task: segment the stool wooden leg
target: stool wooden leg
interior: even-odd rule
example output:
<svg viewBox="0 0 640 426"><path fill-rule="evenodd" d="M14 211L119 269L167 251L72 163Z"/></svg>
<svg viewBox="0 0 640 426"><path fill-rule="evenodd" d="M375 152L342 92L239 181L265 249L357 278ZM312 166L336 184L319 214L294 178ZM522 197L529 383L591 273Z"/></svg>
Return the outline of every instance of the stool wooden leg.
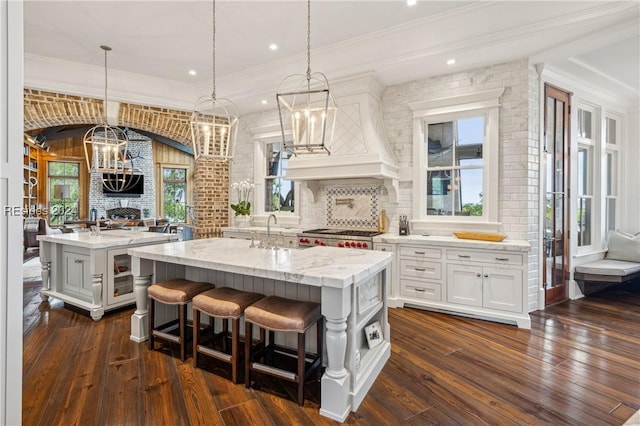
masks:
<svg viewBox="0 0 640 426"><path fill-rule="evenodd" d="M319 362L316 373L317 380L320 381L322 374L323 357L324 327L324 318L320 318L317 323L317 347L316 351Z"/></svg>
<svg viewBox="0 0 640 426"><path fill-rule="evenodd" d="M234 384L237 384L237 379L239 360L239 333L240 319L238 318L234 318L232 326L232 343L231 341L232 349L231 359L232 367L232 380Z"/></svg>
<svg viewBox="0 0 640 426"><path fill-rule="evenodd" d="M200 337L200 322L201 314L198 309L193 309L193 367L197 369L198 363L198 348Z"/></svg>
<svg viewBox="0 0 640 426"><path fill-rule="evenodd" d="M305 332L301 333L298 333L298 364L297 368L298 400L298 404L303 407L304 403L304 396L303 391L305 371Z"/></svg>
<svg viewBox="0 0 640 426"><path fill-rule="evenodd" d="M149 298L149 316L148 318L149 330L148 334L149 338L149 348L150 350L154 350L154 337L153 332L154 328L155 310L155 300L151 298Z"/></svg>
<svg viewBox="0 0 640 426"><path fill-rule="evenodd" d="M180 352L181 360L185 362L186 356L186 346L187 316L187 304L179 306L179 315L180 345Z"/></svg>
<svg viewBox="0 0 640 426"><path fill-rule="evenodd" d="M229 330L228 324L228 320L227 318L223 318L222 343L222 348L223 352L227 352L227 338Z"/></svg>
<svg viewBox="0 0 640 426"><path fill-rule="evenodd" d="M252 324L246 321L245 322L245 382L246 388L250 388L251 382L250 368L251 358L250 354L252 338ZM262 328L261 333L262 335Z"/></svg>

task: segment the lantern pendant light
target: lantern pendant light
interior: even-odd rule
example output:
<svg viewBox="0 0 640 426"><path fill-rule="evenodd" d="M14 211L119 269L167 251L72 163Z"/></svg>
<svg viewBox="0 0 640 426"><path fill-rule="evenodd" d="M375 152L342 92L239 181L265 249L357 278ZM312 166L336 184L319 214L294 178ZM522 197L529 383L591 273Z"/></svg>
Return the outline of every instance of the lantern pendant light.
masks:
<svg viewBox="0 0 640 426"><path fill-rule="evenodd" d="M216 93L216 19L216 9L215 0L213 0L213 10L212 19L213 23L212 40L212 76L213 90L211 96L203 96L199 98L192 114L190 123L193 149L195 159L202 157L228 160L233 158L235 141L239 120L237 108L230 100L223 98L217 98Z"/></svg>
<svg viewBox="0 0 640 426"><path fill-rule="evenodd" d="M104 52L105 81L104 110L103 123L95 126L87 131L83 138L83 142L87 166L90 173L99 175L105 188L113 192L122 192L133 186L140 177L133 175L133 166L132 161L128 156L128 138L125 132L119 127L113 127L108 124L107 116L108 96L107 53L112 50L110 46L102 45L100 47Z"/></svg>
<svg viewBox="0 0 640 426"><path fill-rule="evenodd" d="M330 154L329 146L333 135L337 110L334 98L330 90L328 80L324 74L317 72L312 74L310 64L311 36L311 13L310 0L307 0L307 71L305 75L297 74L289 76L282 81L278 89L277 98L282 136L285 148L295 155L302 154ZM285 129L289 129L292 137L288 137Z"/></svg>

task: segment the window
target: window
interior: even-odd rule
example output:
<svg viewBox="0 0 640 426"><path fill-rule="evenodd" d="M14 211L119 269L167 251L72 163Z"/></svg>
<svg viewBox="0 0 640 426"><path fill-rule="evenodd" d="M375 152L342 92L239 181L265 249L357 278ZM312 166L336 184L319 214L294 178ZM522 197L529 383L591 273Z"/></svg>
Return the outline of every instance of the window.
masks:
<svg viewBox="0 0 640 426"><path fill-rule="evenodd" d="M295 212L295 188L293 182L285 178L285 170L288 160L291 156L290 152L285 150L282 142L265 143L265 168L266 172L264 178L264 213L285 212Z"/></svg>
<svg viewBox="0 0 640 426"><path fill-rule="evenodd" d="M591 245L591 220L593 209L593 198L591 181L592 169L591 164L592 160L592 151L591 147L579 147L578 152L578 165L577 212L578 238L578 247Z"/></svg>
<svg viewBox="0 0 640 426"><path fill-rule="evenodd" d="M616 212L618 193L618 156L619 124L618 126L619 118L610 116L605 117L605 131L606 145L605 149L606 155L606 160L604 178L605 189L604 192L605 214L605 232L611 231L616 229Z"/></svg>
<svg viewBox="0 0 640 426"><path fill-rule="evenodd" d="M426 216L482 216L483 208L482 200L483 184L483 149L485 125L485 120L483 116L472 116L451 121L427 124L427 137L425 150L426 154L426 183L427 187Z"/></svg>
<svg viewBox="0 0 640 426"><path fill-rule="evenodd" d="M187 206L187 168L177 167L165 167L161 167L162 173L162 217L170 219L171 222L186 222Z"/></svg>
<svg viewBox="0 0 640 426"><path fill-rule="evenodd" d="M449 222L453 231L463 222L472 223L475 229L497 230L498 156L498 120L499 98L503 92L503 88L479 93L431 101L417 102L409 105L414 112L414 187L413 191L414 205L414 216L413 227L418 231L436 227L442 230L445 222Z"/></svg>
<svg viewBox="0 0 640 426"><path fill-rule="evenodd" d="M49 219L49 225L61 225L70 220L78 220L79 186L79 163L75 162L60 162L48 161L48 181Z"/></svg>
<svg viewBox="0 0 640 426"><path fill-rule="evenodd" d="M598 135L595 130L596 126L596 118L599 114L597 108L585 105L581 105L577 110L577 143L578 147L577 156L576 218L577 240L577 247L584 247L590 246L594 243L593 238L596 222L594 219L595 205L594 190L596 148L597 144Z"/></svg>

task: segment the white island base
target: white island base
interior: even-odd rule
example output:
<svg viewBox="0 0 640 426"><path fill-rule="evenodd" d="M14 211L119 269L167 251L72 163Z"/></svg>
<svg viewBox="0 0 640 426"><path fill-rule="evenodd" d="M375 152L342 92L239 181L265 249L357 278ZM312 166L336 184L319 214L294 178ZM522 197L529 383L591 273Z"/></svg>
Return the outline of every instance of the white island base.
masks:
<svg viewBox="0 0 640 426"><path fill-rule="evenodd" d="M391 253L362 250L345 251L337 248L317 247L305 250L286 249L274 250L249 248L249 241L225 238L188 241L130 249L137 307L132 317L132 340L139 342L146 340L148 331L147 288L150 283L178 277L209 282L219 287L226 286L249 291L307 301L320 302L326 326L325 336L326 368L321 380L321 415L343 422L351 412L357 409L390 356L390 332L387 313L386 286ZM378 345L370 349L363 328L377 322L381 325ZM297 341L296 336L280 334L276 338L277 343L293 347ZM307 344L307 351L315 352L315 328L311 328ZM176 315L159 305L158 316Z"/></svg>

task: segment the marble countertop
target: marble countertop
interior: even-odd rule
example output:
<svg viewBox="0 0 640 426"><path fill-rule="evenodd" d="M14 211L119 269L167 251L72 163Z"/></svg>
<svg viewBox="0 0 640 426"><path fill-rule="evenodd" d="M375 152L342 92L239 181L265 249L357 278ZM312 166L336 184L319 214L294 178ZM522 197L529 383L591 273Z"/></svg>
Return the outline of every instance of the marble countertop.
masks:
<svg viewBox="0 0 640 426"><path fill-rule="evenodd" d="M277 250L250 248L247 240L224 238L211 238L133 248L128 250L128 255L158 261L253 276L317 286L344 288L354 284L382 270L391 263L392 253L369 250L347 250L331 247L314 247L307 249L281 249Z"/></svg>
<svg viewBox="0 0 640 426"><path fill-rule="evenodd" d="M176 241L179 237L175 234L121 230L108 230L106 231L101 231L99 236L93 235L89 232L68 233L36 236L39 241L83 247L91 249L97 249L149 243L167 242Z"/></svg>
<svg viewBox="0 0 640 426"><path fill-rule="evenodd" d="M271 226L271 234L274 236L295 236L299 233L312 228L307 227L301 228L300 227L294 228L289 228ZM251 234L251 232L267 233L267 226L252 226L250 227L225 227L221 228L223 232L225 231Z"/></svg>
<svg viewBox="0 0 640 426"><path fill-rule="evenodd" d="M454 236L430 236L416 235L402 236L391 234L383 234L373 238L374 243L409 244L431 245L444 246L451 248L484 249L494 250L515 251L531 251L531 246L526 240L512 240L508 238L500 242L495 242L465 239L460 239Z"/></svg>

